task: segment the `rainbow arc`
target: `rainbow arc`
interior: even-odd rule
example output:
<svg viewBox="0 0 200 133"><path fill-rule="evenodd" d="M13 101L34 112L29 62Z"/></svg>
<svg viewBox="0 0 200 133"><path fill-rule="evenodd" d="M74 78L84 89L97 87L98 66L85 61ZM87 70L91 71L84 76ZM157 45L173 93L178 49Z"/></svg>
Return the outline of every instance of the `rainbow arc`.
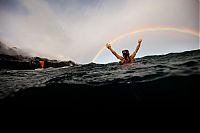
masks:
<svg viewBox="0 0 200 133"><path fill-rule="evenodd" d="M152 28L144 28L137 30L125 33L118 36L109 41L110 44L114 44L114 43L127 37L127 36L139 33L149 32L164 31L168 31L177 32L181 33L188 34L198 37L200 37L200 33L192 30L190 29L185 29L173 27L154 27ZM93 59L92 62L95 62L96 60L106 48L104 43L104 46L98 51L96 55Z"/></svg>

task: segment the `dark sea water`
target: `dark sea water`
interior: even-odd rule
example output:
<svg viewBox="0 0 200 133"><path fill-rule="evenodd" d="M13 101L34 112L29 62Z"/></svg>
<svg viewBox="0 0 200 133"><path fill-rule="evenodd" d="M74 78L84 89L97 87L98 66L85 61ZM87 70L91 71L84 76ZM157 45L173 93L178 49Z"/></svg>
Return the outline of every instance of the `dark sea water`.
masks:
<svg viewBox="0 0 200 133"><path fill-rule="evenodd" d="M61 68L53 68L33 70L0 70L0 103L2 107L47 107L51 108L55 107L68 108L73 111L120 111L126 109L153 107L165 107L181 107L185 108L196 107L198 106L199 97L200 67L200 50L197 50L180 53L175 53L158 56L150 56L138 59L136 59L134 64L124 65L119 65L118 63L102 64L98 64L90 63L92 64L74 66Z"/></svg>

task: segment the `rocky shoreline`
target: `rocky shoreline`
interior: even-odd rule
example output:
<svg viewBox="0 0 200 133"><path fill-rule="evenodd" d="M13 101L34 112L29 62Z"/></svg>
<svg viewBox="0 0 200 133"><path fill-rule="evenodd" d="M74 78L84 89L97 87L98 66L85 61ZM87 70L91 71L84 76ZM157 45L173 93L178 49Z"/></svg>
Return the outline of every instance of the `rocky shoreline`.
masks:
<svg viewBox="0 0 200 133"><path fill-rule="evenodd" d="M45 58L35 57L30 57L16 56L4 55L0 54L0 69L4 69L21 70L29 70L41 68L43 67L40 65L40 61L44 61L44 68L48 68L51 67L55 68L67 66L72 66L77 65L72 61L66 61L50 60Z"/></svg>
<svg viewBox="0 0 200 133"><path fill-rule="evenodd" d="M24 55L20 54L22 53L20 49L15 48L11 48L5 45L4 43L0 42L0 69L4 69L19 70L31 70L41 68L47 68L51 67L55 68L67 66L72 66L76 65L76 63L72 61L65 61L51 60L46 58L36 57L30 57L26 55ZM44 64L42 65L40 64L41 60Z"/></svg>

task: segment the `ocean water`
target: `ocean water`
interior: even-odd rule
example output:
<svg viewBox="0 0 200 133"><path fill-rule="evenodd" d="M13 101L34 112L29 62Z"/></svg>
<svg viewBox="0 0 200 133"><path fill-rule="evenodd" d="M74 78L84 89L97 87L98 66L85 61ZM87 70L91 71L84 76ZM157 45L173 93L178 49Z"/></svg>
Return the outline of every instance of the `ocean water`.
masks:
<svg viewBox="0 0 200 133"><path fill-rule="evenodd" d="M130 109L140 107L193 107L198 103L199 99L198 93L200 78L200 50L194 50L181 53L173 53L165 55L143 57L135 60L134 64L120 65L118 63L102 64L98 64L92 63L84 65L73 66L60 68L54 68L31 70L0 70L0 99L1 106L22 107L65 107L76 111L85 110L89 111L100 110L113 110Z"/></svg>

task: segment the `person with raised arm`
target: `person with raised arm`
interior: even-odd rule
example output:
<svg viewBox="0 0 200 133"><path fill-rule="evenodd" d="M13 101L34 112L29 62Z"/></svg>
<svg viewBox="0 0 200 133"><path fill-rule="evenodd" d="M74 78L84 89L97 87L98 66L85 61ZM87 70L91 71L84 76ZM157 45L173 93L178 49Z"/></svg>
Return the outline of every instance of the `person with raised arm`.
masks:
<svg viewBox="0 0 200 133"><path fill-rule="evenodd" d="M128 64L133 62L136 55L141 45L142 41L142 39L139 39L138 42L138 44L134 52L130 55L128 50L123 50L122 53L123 56L121 56L114 51L111 46L111 44L107 43L106 46L116 57L116 58L120 60L120 64Z"/></svg>

